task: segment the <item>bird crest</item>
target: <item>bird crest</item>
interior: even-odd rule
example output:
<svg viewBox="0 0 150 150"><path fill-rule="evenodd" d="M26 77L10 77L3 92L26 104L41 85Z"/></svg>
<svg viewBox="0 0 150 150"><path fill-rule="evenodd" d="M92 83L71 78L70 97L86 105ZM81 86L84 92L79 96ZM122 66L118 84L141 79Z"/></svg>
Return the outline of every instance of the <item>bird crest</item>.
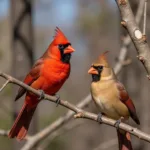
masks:
<svg viewBox="0 0 150 150"><path fill-rule="evenodd" d="M101 64L106 67L109 67L108 60L107 62L106 54L110 51L106 51L100 55L98 59L98 63Z"/></svg>
<svg viewBox="0 0 150 150"><path fill-rule="evenodd" d="M55 29L55 33L53 43L56 44L62 44L71 43L69 41L61 30L57 27Z"/></svg>

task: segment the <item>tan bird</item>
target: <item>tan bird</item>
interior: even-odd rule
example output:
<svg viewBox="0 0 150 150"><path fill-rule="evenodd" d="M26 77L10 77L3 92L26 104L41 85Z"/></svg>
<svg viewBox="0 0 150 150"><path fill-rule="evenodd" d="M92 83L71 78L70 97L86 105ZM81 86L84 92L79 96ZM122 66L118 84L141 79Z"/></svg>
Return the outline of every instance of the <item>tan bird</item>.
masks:
<svg viewBox="0 0 150 150"><path fill-rule="evenodd" d="M91 92L92 97L95 103L98 107L100 112L105 115L113 119L118 120L116 123L119 123L121 118L121 121L128 120L129 116L130 117L138 124L140 124L140 122L137 116L135 107L126 90L122 83L119 82L113 70L108 63L108 62L105 55L108 51L100 55L98 60L92 64L91 68L89 69L88 73L92 75ZM119 146L119 150L132 150L132 147L130 138L130 134L126 132L119 129L120 130L117 129L118 138Z"/></svg>

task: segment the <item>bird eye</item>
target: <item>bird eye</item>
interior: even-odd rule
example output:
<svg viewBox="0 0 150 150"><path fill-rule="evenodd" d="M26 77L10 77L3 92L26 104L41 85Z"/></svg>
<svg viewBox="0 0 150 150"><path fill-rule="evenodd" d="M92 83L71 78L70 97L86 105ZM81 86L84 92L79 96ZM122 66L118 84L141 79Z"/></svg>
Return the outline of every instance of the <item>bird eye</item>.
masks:
<svg viewBox="0 0 150 150"><path fill-rule="evenodd" d="M64 49L64 45L60 44L58 45L60 50L63 50Z"/></svg>
<svg viewBox="0 0 150 150"><path fill-rule="evenodd" d="M103 67L104 66L98 66L98 69L97 67L98 71L102 71Z"/></svg>

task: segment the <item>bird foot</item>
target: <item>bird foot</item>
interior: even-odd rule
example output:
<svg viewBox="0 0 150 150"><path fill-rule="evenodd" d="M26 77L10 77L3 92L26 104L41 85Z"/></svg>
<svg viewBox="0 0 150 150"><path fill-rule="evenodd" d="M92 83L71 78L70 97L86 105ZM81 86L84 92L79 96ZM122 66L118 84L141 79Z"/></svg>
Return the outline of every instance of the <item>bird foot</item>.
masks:
<svg viewBox="0 0 150 150"><path fill-rule="evenodd" d="M60 102L60 96L57 94L55 94L56 98L57 98L56 102L56 106L57 108Z"/></svg>
<svg viewBox="0 0 150 150"><path fill-rule="evenodd" d="M45 94L43 90L39 90L40 94L40 97L37 99L42 100L46 97L45 96L44 94Z"/></svg>
<svg viewBox="0 0 150 150"><path fill-rule="evenodd" d="M98 113L97 121L101 124L103 123L102 120L102 116L104 115L100 112L101 113Z"/></svg>
<svg viewBox="0 0 150 150"><path fill-rule="evenodd" d="M118 131L119 127L120 123L121 123L124 118L125 117L121 117L120 119L116 121L114 125L117 129Z"/></svg>

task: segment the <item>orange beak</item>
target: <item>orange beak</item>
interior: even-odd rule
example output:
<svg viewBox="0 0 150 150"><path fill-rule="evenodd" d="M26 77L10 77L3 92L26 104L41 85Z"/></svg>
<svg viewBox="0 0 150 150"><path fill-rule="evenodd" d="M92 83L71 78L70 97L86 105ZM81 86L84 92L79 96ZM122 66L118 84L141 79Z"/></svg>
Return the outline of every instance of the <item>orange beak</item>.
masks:
<svg viewBox="0 0 150 150"><path fill-rule="evenodd" d="M75 50L70 46L69 46L64 50L64 54L67 54L75 52Z"/></svg>
<svg viewBox="0 0 150 150"><path fill-rule="evenodd" d="M88 70L88 74L97 74L98 76L98 71L92 67Z"/></svg>

